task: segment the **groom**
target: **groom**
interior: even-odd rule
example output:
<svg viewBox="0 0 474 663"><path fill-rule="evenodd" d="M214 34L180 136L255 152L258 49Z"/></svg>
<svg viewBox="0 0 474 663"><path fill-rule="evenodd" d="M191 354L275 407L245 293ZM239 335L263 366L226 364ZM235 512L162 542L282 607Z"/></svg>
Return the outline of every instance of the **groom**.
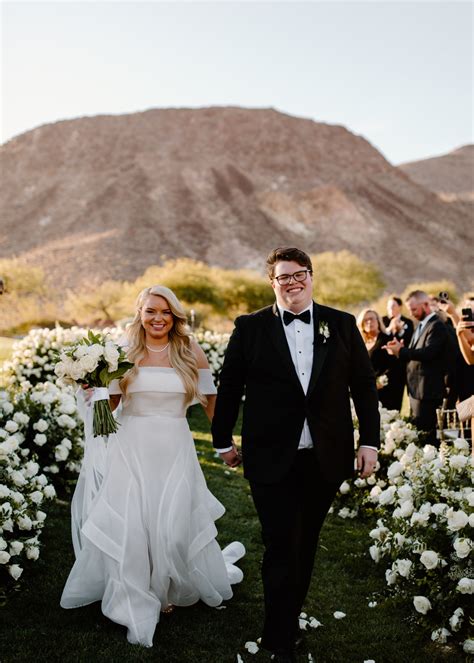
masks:
<svg viewBox="0 0 474 663"><path fill-rule="evenodd" d="M251 314L238 317L225 356L212 426L214 446L229 466L237 466L241 462L231 438L244 392L242 443L244 474L249 481L254 502L260 521L265 549L262 568L265 609L262 646L274 653L276 662L289 663L295 660L294 652L298 631L298 618L309 587L320 529L341 482L354 473L354 448L350 396L353 400L359 421L360 443L357 455L357 466L363 478L369 476L375 468L380 435L377 392L370 360L352 315L317 304L312 300L313 270L309 256L297 248L277 248L267 258L268 275L276 297L276 304Z"/></svg>

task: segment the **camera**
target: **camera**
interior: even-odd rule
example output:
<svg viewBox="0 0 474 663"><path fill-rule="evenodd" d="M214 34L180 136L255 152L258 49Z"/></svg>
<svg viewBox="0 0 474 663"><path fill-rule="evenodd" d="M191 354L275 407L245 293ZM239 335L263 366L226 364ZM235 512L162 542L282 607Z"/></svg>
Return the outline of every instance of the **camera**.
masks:
<svg viewBox="0 0 474 663"><path fill-rule="evenodd" d="M463 321L469 322L473 322L474 320L474 314L472 309L470 308L462 308L461 311L461 317Z"/></svg>
<svg viewBox="0 0 474 663"><path fill-rule="evenodd" d="M446 304L449 300L449 293L446 291L442 291L438 293L438 298L441 303Z"/></svg>

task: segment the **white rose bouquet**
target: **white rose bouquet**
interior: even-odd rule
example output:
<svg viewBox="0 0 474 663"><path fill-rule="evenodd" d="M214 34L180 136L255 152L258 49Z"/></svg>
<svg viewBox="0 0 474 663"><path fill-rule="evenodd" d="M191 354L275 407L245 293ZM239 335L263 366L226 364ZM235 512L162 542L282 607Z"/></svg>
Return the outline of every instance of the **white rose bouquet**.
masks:
<svg viewBox="0 0 474 663"><path fill-rule="evenodd" d="M87 336L76 343L65 347L59 354L59 360L55 367L55 373L61 384L76 384L95 388L92 399L94 407L93 414L93 436L106 436L117 431L118 425L112 414L109 403L108 387L111 381L122 377L133 365L127 358L124 349L101 333L95 333L89 330Z"/></svg>

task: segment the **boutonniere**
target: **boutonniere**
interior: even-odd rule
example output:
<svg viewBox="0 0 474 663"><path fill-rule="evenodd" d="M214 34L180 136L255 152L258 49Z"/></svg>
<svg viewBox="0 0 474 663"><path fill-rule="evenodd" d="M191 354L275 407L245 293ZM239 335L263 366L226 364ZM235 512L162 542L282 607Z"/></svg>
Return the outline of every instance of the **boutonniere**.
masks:
<svg viewBox="0 0 474 663"><path fill-rule="evenodd" d="M330 337L330 332L328 324L326 321L320 321L318 331L321 338L323 344L327 342L327 341Z"/></svg>

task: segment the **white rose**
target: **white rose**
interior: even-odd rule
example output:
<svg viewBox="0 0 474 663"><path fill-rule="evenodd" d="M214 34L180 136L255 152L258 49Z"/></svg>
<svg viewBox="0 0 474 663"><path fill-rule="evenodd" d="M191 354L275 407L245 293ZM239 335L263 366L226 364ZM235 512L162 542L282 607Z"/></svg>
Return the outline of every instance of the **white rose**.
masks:
<svg viewBox="0 0 474 663"><path fill-rule="evenodd" d="M36 546L32 546L27 548L26 553L26 557L30 560L37 560L39 556L39 548Z"/></svg>
<svg viewBox="0 0 474 663"><path fill-rule="evenodd" d="M454 541L453 546L458 557L462 559L467 557L469 555L472 548L472 541L468 538L458 538Z"/></svg>
<svg viewBox="0 0 474 663"><path fill-rule="evenodd" d="M429 518L429 514L424 514L416 512L414 512L411 517L410 522L413 526L414 525L426 526L428 522Z"/></svg>
<svg viewBox="0 0 474 663"><path fill-rule="evenodd" d="M410 560L406 559L400 559L396 561L396 567L399 574L403 577L408 578L412 566L412 562Z"/></svg>
<svg viewBox="0 0 474 663"><path fill-rule="evenodd" d="M91 373L97 368L98 362L97 358L91 355L84 355L79 361L79 365L82 371L86 373Z"/></svg>
<svg viewBox="0 0 474 663"><path fill-rule="evenodd" d="M413 493L413 489L411 485L409 484L404 484L401 486L399 486L397 490L400 501L409 500L407 499L412 499Z"/></svg>
<svg viewBox="0 0 474 663"><path fill-rule="evenodd" d="M430 601L426 597L422 596L415 596L413 599L413 603L416 611L422 614L426 614L432 607Z"/></svg>
<svg viewBox="0 0 474 663"><path fill-rule="evenodd" d="M431 570L437 567L439 562L439 558L438 554L434 551L430 550L427 550L422 553L420 557L420 562L427 568L425 569Z"/></svg>
<svg viewBox="0 0 474 663"><path fill-rule="evenodd" d="M347 614L341 611L335 611L333 614L334 618L339 620L345 618L346 615Z"/></svg>
<svg viewBox="0 0 474 663"><path fill-rule="evenodd" d="M69 415L65 414L62 414L58 417L57 422L60 426L65 428L74 429L76 426L76 422Z"/></svg>
<svg viewBox="0 0 474 663"><path fill-rule="evenodd" d="M26 425L29 421L29 416L22 412L16 412L13 417L13 420L20 425Z"/></svg>
<svg viewBox="0 0 474 663"><path fill-rule="evenodd" d="M382 505L387 505L391 504L395 501L395 497L396 493L397 490L395 486L390 486L390 487L383 491L382 492L379 496L379 504Z"/></svg>
<svg viewBox="0 0 474 663"><path fill-rule="evenodd" d="M396 461L391 464L389 468L388 467L387 475L390 480L392 480L398 477L402 474L403 470L404 469L402 465L399 461Z"/></svg>
<svg viewBox="0 0 474 663"><path fill-rule="evenodd" d="M47 438L46 435L39 433L37 433L34 438L33 440L37 446L42 446L47 442Z"/></svg>
<svg viewBox="0 0 474 663"><path fill-rule="evenodd" d="M371 558L377 563L379 562L380 558L380 551L377 545L373 544L375 545L370 546L369 551Z"/></svg>
<svg viewBox="0 0 474 663"><path fill-rule="evenodd" d="M467 654L474 654L474 639L466 639L463 644L463 651Z"/></svg>
<svg viewBox="0 0 474 663"><path fill-rule="evenodd" d="M39 464L33 461L28 461L25 465L24 469L24 473L26 477L31 478L35 476L39 470Z"/></svg>
<svg viewBox="0 0 474 663"><path fill-rule="evenodd" d="M30 500L36 504L40 504L42 502L43 498L43 493L40 491L36 490L29 495Z"/></svg>
<svg viewBox="0 0 474 663"><path fill-rule="evenodd" d="M0 552L0 564L7 564L10 560L10 554L7 552L3 550L1 551Z"/></svg>
<svg viewBox="0 0 474 663"><path fill-rule="evenodd" d="M434 460L436 458L438 454L438 450L434 446L430 445L426 445L423 449L423 456L424 460L429 462L430 461Z"/></svg>
<svg viewBox="0 0 474 663"><path fill-rule="evenodd" d="M10 554L13 555L19 555L22 551L24 547L24 546L23 542L14 540L10 544Z"/></svg>
<svg viewBox="0 0 474 663"><path fill-rule="evenodd" d="M46 498L50 499L54 497L55 497L56 493L54 486L50 484L51 485L46 485L43 489L43 493Z"/></svg>
<svg viewBox="0 0 474 663"><path fill-rule="evenodd" d="M10 497L11 490L5 485L3 484L0 484L0 498Z"/></svg>
<svg viewBox="0 0 474 663"><path fill-rule="evenodd" d="M60 444L66 448L66 449L71 450L72 448L72 441L67 438L63 438Z"/></svg>
<svg viewBox="0 0 474 663"><path fill-rule="evenodd" d="M397 546L400 547L405 543L406 539L406 537L400 533L397 532L394 536L394 541Z"/></svg>
<svg viewBox="0 0 474 663"><path fill-rule="evenodd" d="M458 586L457 584L456 590L463 594L470 594L474 593L474 580L469 578L464 577L458 581Z"/></svg>
<svg viewBox="0 0 474 663"><path fill-rule="evenodd" d="M339 488L339 492L342 494L347 494L350 490L350 486L348 482L346 481L344 481Z"/></svg>
<svg viewBox="0 0 474 663"><path fill-rule="evenodd" d="M395 569L387 569L385 573L386 582L389 586L395 584L397 579L397 573Z"/></svg>
<svg viewBox="0 0 474 663"><path fill-rule="evenodd" d="M13 532L13 528L14 524L12 519L10 518L9 518L3 522L2 527L3 531L6 531Z"/></svg>
<svg viewBox="0 0 474 663"><path fill-rule="evenodd" d="M21 575L23 571L22 567L16 564L9 566L9 571L10 575L15 579L13 580L18 580Z"/></svg>
<svg viewBox="0 0 474 663"><path fill-rule="evenodd" d="M0 512L7 517L11 515L13 510L11 504L8 502L4 502L0 507ZM5 528L3 524L4 530Z"/></svg>
<svg viewBox="0 0 474 663"><path fill-rule="evenodd" d="M5 550L7 547L7 543L3 537L0 537L0 551Z"/></svg>
<svg viewBox="0 0 474 663"><path fill-rule="evenodd" d="M18 486L23 486L27 484L27 481L24 476L22 472L18 470L16 470L11 472L10 477L15 485Z"/></svg>
<svg viewBox="0 0 474 663"><path fill-rule="evenodd" d="M18 429L19 427L16 421L10 420L4 425L4 429L10 433L15 433Z"/></svg>
<svg viewBox="0 0 474 663"><path fill-rule="evenodd" d="M456 470L459 470L464 468L468 462L468 457L464 455L452 455L449 459L449 463L450 467Z"/></svg>
<svg viewBox="0 0 474 663"><path fill-rule="evenodd" d="M2 404L2 407L5 414L7 415L11 414L14 410L14 408L13 404L7 401Z"/></svg>
<svg viewBox="0 0 474 663"><path fill-rule="evenodd" d="M456 511L452 507L446 512L447 522L447 529L453 532L458 531L464 528L467 524L469 522L469 518L465 512L460 510Z"/></svg>
<svg viewBox="0 0 474 663"><path fill-rule="evenodd" d="M20 516L17 521L20 530L30 530L32 527L32 521L29 517L25 515L26 516Z"/></svg>
<svg viewBox="0 0 474 663"><path fill-rule="evenodd" d="M37 430L40 433L42 433L48 429L48 423L43 419L39 419L38 421L33 424L33 429Z"/></svg>
<svg viewBox="0 0 474 663"><path fill-rule="evenodd" d="M67 460L69 454L69 450L65 447L62 445L57 445L55 448L55 460L59 462Z"/></svg>
<svg viewBox="0 0 474 663"><path fill-rule="evenodd" d="M109 371L112 372L116 370L118 366L118 361L120 354L117 348L113 342L106 342L104 350L104 357L107 362L109 366Z"/></svg>
<svg viewBox="0 0 474 663"><path fill-rule="evenodd" d="M441 644L445 644L447 641L447 637L448 637L452 634L445 628L440 628L432 632L431 636L431 640Z"/></svg>
<svg viewBox="0 0 474 663"><path fill-rule="evenodd" d="M102 345L98 344L93 344L89 346L88 345L87 352L88 354L98 360L100 358L103 356L104 349Z"/></svg>
<svg viewBox="0 0 474 663"><path fill-rule="evenodd" d="M461 627L463 619L464 613L463 609L461 608L457 608L449 620L449 623L452 631L457 632Z"/></svg>
<svg viewBox="0 0 474 663"><path fill-rule="evenodd" d="M43 522L46 518L46 513L42 512L41 510L37 510L35 515L38 522Z"/></svg>
<svg viewBox="0 0 474 663"><path fill-rule="evenodd" d="M407 499L400 504L400 516L404 518L407 518L411 516L414 510L414 506L413 502L409 499Z"/></svg>
<svg viewBox="0 0 474 663"><path fill-rule="evenodd" d="M465 451L469 451L469 445L467 441L463 438L458 438L453 441L453 445L456 450Z"/></svg>

